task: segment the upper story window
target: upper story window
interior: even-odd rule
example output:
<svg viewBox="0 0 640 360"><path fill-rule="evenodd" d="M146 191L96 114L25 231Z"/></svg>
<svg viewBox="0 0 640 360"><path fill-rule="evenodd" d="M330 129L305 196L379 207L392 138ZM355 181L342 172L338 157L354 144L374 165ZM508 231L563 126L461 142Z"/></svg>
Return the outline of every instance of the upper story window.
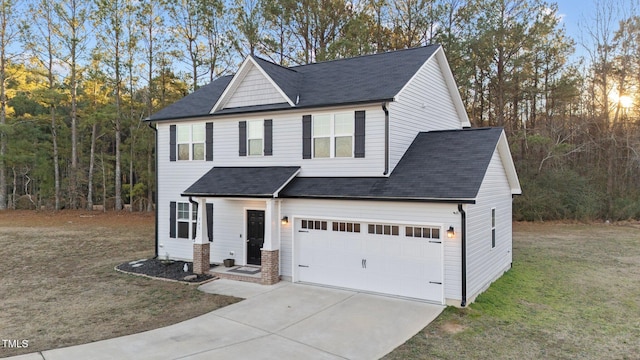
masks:
<svg viewBox="0 0 640 360"><path fill-rule="evenodd" d="M240 121L238 124L239 132L239 156L271 156L273 153L273 122L270 118L263 120Z"/></svg>
<svg viewBox="0 0 640 360"><path fill-rule="evenodd" d="M247 136L247 141L248 155L263 155L263 147L264 129L263 120L256 120L247 122L248 127Z"/></svg>
<svg viewBox="0 0 640 360"><path fill-rule="evenodd" d="M205 124L181 125L177 125L177 146L178 160L205 160Z"/></svg>
<svg viewBox="0 0 640 360"><path fill-rule="evenodd" d="M313 158L319 158L348 157L353 157L354 133L354 113L338 113L332 114L315 115L313 118L312 130L313 144Z"/></svg>

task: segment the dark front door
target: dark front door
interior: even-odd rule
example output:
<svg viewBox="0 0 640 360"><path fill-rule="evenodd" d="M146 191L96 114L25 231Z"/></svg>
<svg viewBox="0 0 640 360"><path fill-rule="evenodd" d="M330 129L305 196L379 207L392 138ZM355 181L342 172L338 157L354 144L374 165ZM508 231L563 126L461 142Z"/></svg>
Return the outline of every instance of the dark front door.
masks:
<svg viewBox="0 0 640 360"><path fill-rule="evenodd" d="M261 265L261 249L264 243L264 224L265 212L258 210L247 210L247 264L256 265Z"/></svg>

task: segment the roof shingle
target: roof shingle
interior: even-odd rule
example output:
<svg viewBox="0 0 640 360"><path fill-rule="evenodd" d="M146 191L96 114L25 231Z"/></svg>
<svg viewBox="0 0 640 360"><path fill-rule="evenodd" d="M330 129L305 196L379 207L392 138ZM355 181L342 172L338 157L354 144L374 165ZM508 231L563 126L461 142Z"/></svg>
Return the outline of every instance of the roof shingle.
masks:
<svg viewBox="0 0 640 360"><path fill-rule="evenodd" d="M257 63L272 79L296 106L292 107L279 105L280 109L300 108L392 100L420 68L441 46L437 45L429 46L317 63L286 68L262 59L253 57ZM210 115L211 110L233 77L226 76L217 79L175 103L151 115L147 120L154 121L177 119ZM240 107L231 109L222 109L212 115L264 111L273 109L268 107Z"/></svg>
<svg viewBox="0 0 640 360"><path fill-rule="evenodd" d="M230 197L273 197L275 193L290 181L301 168L296 166L289 167L214 167L182 193L186 196Z"/></svg>
<svg viewBox="0 0 640 360"><path fill-rule="evenodd" d="M281 193L281 197L378 199L474 202L502 132L502 128L482 128L476 129L437 131L419 133L389 177L345 178L319 177L296 177Z"/></svg>

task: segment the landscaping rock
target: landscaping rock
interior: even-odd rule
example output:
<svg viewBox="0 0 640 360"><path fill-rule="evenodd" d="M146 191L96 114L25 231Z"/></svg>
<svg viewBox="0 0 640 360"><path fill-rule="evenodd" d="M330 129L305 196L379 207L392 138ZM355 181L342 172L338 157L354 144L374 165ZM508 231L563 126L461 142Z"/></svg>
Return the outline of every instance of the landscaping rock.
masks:
<svg viewBox="0 0 640 360"><path fill-rule="evenodd" d="M186 265L188 269L192 269L192 263L188 262L180 261L152 259L148 259L143 261L139 260L138 261L126 262L117 266L117 269L125 272L148 275L148 276L187 282L192 283L199 283L213 278L214 276L210 274L193 274L192 271L185 272L184 269Z"/></svg>

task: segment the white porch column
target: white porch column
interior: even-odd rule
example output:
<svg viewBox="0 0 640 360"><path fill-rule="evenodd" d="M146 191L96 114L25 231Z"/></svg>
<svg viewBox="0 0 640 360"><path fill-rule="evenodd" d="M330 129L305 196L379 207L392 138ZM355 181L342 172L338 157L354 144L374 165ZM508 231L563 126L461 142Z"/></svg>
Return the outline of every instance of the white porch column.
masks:
<svg viewBox="0 0 640 360"><path fill-rule="evenodd" d="M210 245L208 241L207 230L207 224L205 220L206 212L206 198L197 198L198 206L197 212L196 233L193 245L193 272L196 274L206 274L210 269Z"/></svg>
<svg viewBox="0 0 640 360"><path fill-rule="evenodd" d="M194 199L198 204L197 213L196 234L194 240L194 244L203 244L208 243L207 225L205 220L206 214L206 198L198 198Z"/></svg>
<svg viewBox="0 0 640 360"><path fill-rule="evenodd" d="M266 200L265 213L265 229L263 250L271 251L280 249L280 223L281 219L280 208L280 200L270 199Z"/></svg>
<svg viewBox="0 0 640 360"><path fill-rule="evenodd" d="M277 283L280 279L279 253L280 245L280 241L281 201L274 199L267 199L265 206L265 228L263 248L261 250L261 283L265 285L271 285Z"/></svg>

